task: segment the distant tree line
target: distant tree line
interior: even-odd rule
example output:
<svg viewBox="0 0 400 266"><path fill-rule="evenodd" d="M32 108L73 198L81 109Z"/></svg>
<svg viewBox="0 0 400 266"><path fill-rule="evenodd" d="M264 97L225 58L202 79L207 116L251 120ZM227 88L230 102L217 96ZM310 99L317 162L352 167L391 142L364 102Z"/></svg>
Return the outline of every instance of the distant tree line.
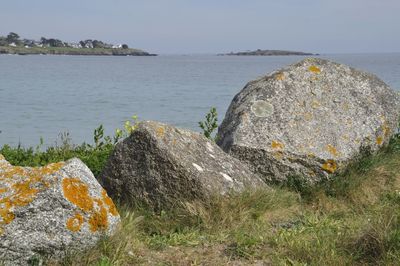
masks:
<svg viewBox="0 0 400 266"><path fill-rule="evenodd" d="M77 43L69 43L58 39L41 37L39 41L24 39L20 39L20 37L17 33L11 32L6 36L0 36L0 46L15 46L36 47L34 46L43 47L60 47L83 48L118 48L127 49L130 47L126 44L116 45L110 44L97 40L93 40L89 39L80 41Z"/></svg>

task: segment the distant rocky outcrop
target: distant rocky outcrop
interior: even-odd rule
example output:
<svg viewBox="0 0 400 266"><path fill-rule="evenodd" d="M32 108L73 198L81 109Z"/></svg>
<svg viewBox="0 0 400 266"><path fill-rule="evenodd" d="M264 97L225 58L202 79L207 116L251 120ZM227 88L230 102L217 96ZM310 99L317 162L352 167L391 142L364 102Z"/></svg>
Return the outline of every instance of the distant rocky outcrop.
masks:
<svg viewBox="0 0 400 266"><path fill-rule="evenodd" d="M203 135L156 122L141 122L132 135L117 145L100 177L100 181L110 194L112 198L125 204L145 203L157 209L167 207L189 201L206 199L212 195L222 195L236 191L242 191L247 188L265 187L264 182L253 174L246 165L224 153L215 143L207 139Z"/></svg>
<svg viewBox="0 0 400 266"><path fill-rule="evenodd" d="M254 51L237 52L233 52L225 54L221 54L219 55L238 56L282 56L297 55L302 56L313 55L315 54L302 52L295 51L275 50L264 50L258 49Z"/></svg>
<svg viewBox="0 0 400 266"><path fill-rule="evenodd" d="M400 103L400 96L374 75L359 71L347 66L321 59L310 58L250 82L234 98L219 129L218 136L218 143L225 151L249 164L255 172L259 173L268 181L283 181L293 176L299 176L310 182L332 177L342 169L352 160L360 156L363 151L377 151L388 142L391 136L396 132L399 121Z"/></svg>
<svg viewBox="0 0 400 266"><path fill-rule="evenodd" d="M0 154L0 265L40 265L42 259L46 258L61 259L67 251L77 250L81 251L95 245L102 236L111 235L117 227L120 221L120 217L113 202L99 184L89 169L79 159L74 159L64 162L50 164L44 167L35 168L14 166L10 165Z"/></svg>

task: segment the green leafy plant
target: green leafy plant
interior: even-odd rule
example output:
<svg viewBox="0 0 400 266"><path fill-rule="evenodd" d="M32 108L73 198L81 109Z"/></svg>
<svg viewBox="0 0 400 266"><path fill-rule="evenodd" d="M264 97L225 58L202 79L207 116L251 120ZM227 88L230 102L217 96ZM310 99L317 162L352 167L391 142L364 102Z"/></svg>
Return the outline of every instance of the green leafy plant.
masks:
<svg viewBox="0 0 400 266"><path fill-rule="evenodd" d="M125 138L131 135L133 131L137 128L139 121L138 117L137 115L133 115L130 120L125 121L124 126L124 127L122 130L118 128L115 133L115 138L118 140L116 141L117 143L120 139Z"/></svg>
<svg viewBox="0 0 400 266"><path fill-rule="evenodd" d="M203 131L204 136L215 141L216 140L213 136L214 131L218 128L218 115L215 107L212 107L208 113L206 114L205 119L204 121L200 121L199 124L200 127Z"/></svg>
<svg viewBox="0 0 400 266"><path fill-rule="evenodd" d="M76 157L82 160L91 170L95 176L99 175L113 150L116 144L124 138L129 136L137 127L138 120L137 116L132 116L132 121L129 120L124 123L124 129L117 129L114 136L110 136L105 134L104 126L102 124L93 131L93 144L84 143L79 145L72 144L72 140L69 133L66 132L59 134L59 141L53 146L43 149L44 140L40 137L40 143L34 148L25 148L20 145L13 147L6 145L0 148L0 154L4 155L11 164L15 165L36 167L46 165L50 163L67 160Z"/></svg>

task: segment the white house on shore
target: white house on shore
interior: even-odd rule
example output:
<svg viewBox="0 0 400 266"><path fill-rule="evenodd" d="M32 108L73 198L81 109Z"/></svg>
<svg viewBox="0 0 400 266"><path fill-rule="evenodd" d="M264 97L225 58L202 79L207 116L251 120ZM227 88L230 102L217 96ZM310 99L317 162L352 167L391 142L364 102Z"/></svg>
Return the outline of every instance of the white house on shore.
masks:
<svg viewBox="0 0 400 266"><path fill-rule="evenodd" d="M73 48L82 48L82 45L79 43L68 43L68 47L69 46Z"/></svg>

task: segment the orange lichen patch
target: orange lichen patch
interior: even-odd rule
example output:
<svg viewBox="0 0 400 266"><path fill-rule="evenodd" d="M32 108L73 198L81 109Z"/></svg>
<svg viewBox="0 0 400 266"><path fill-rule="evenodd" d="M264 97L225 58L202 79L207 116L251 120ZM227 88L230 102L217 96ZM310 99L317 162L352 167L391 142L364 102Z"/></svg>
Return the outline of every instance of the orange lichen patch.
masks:
<svg viewBox="0 0 400 266"><path fill-rule="evenodd" d="M10 203L6 203L4 208L0 208L0 218L2 218L2 221L0 221L0 227L3 224L7 224L11 223L14 219L15 216L14 213L10 211L11 205Z"/></svg>
<svg viewBox="0 0 400 266"><path fill-rule="evenodd" d="M326 147L326 150L332 155L336 157L340 154L339 153L335 147L330 144L329 143Z"/></svg>
<svg viewBox="0 0 400 266"><path fill-rule="evenodd" d="M279 73L275 76L276 80L282 81L286 78L285 77L284 73Z"/></svg>
<svg viewBox="0 0 400 266"><path fill-rule="evenodd" d="M114 216L118 215L118 212L115 205L114 204L112 200L107 194L107 193L103 188L102 194L102 198L104 203L108 208L109 212Z"/></svg>
<svg viewBox="0 0 400 266"><path fill-rule="evenodd" d="M379 146L380 145L383 143L383 137L380 136L376 138L376 142Z"/></svg>
<svg viewBox="0 0 400 266"><path fill-rule="evenodd" d="M65 163L58 163L54 164L49 164L48 166L36 168L25 168L18 166L13 166L9 164L1 165L2 172L0 174L0 180L5 180L5 182L10 183L10 188L0 188L0 194L7 192L10 194L5 197L0 198L0 215L1 219L0 223L0 231L4 231L1 226L11 223L14 219L15 216L13 210L17 207L22 207L27 205L33 201L38 193L48 187L44 184L48 182L43 177L53 174L61 168Z"/></svg>
<svg viewBox="0 0 400 266"><path fill-rule="evenodd" d="M337 169L337 165L335 161L333 160L328 160L322 165L322 169L330 173L334 173Z"/></svg>
<svg viewBox="0 0 400 266"><path fill-rule="evenodd" d="M316 66L312 65L314 66L311 66L307 69L310 71L314 73L320 73L321 71L321 69Z"/></svg>
<svg viewBox="0 0 400 266"><path fill-rule="evenodd" d="M77 178L64 178L62 182L62 185L65 198L78 207L84 211L88 212L92 210L93 208L93 199L90 197L89 192L88 186L83 182Z"/></svg>
<svg viewBox="0 0 400 266"><path fill-rule="evenodd" d="M66 227L71 231L76 232L80 230L82 225L84 221L84 220L83 216L79 213L76 213L73 217L69 218L66 223Z"/></svg>
<svg viewBox="0 0 400 266"><path fill-rule="evenodd" d="M100 200L95 200L98 205L99 209L100 210L95 210L90 217L88 223L89 223L90 229L92 232L96 232L100 230L104 230L108 228L108 222L107 211Z"/></svg>
<svg viewBox="0 0 400 266"><path fill-rule="evenodd" d="M57 171L61 169L64 165L66 163L62 162L58 162L60 163L53 163L39 169L39 174L43 176L44 175L48 175L53 174Z"/></svg>
<svg viewBox="0 0 400 266"><path fill-rule="evenodd" d="M14 193L10 200L15 206L24 206L32 202L36 195L39 191L40 190L31 186L34 185L30 182L21 182L12 185L12 189L14 190Z"/></svg>
<svg viewBox="0 0 400 266"><path fill-rule="evenodd" d="M0 180L3 179L9 179L14 177L15 175L20 176L24 176L26 175L25 171L23 167L15 166L17 167L12 167L8 166L10 167L6 167L5 171L1 174L0 175Z"/></svg>
<svg viewBox="0 0 400 266"><path fill-rule="evenodd" d="M272 141L271 145L272 149L284 149L284 144L278 141Z"/></svg>
<svg viewBox="0 0 400 266"><path fill-rule="evenodd" d="M104 188L101 193L101 198L91 197L89 193L89 189L87 184L76 178L64 178L62 184L63 182L63 189L65 198L78 207L84 212L88 214L89 218L87 222L92 233L102 230L108 229L108 213L114 216L118 216L118 212L111 198L107 194ZM75 215L67 220L67 228L72 231L75 232L79 230L75 225L79 224L79 229L84 222L83 217L80 219Z"/></svg>
<svg viewBox="0 0 400 266"><path fill-rule="evenodd" d="M158 137L162 138L165 134L165 128L161 126L157 128L156 133Z"/></svg>

